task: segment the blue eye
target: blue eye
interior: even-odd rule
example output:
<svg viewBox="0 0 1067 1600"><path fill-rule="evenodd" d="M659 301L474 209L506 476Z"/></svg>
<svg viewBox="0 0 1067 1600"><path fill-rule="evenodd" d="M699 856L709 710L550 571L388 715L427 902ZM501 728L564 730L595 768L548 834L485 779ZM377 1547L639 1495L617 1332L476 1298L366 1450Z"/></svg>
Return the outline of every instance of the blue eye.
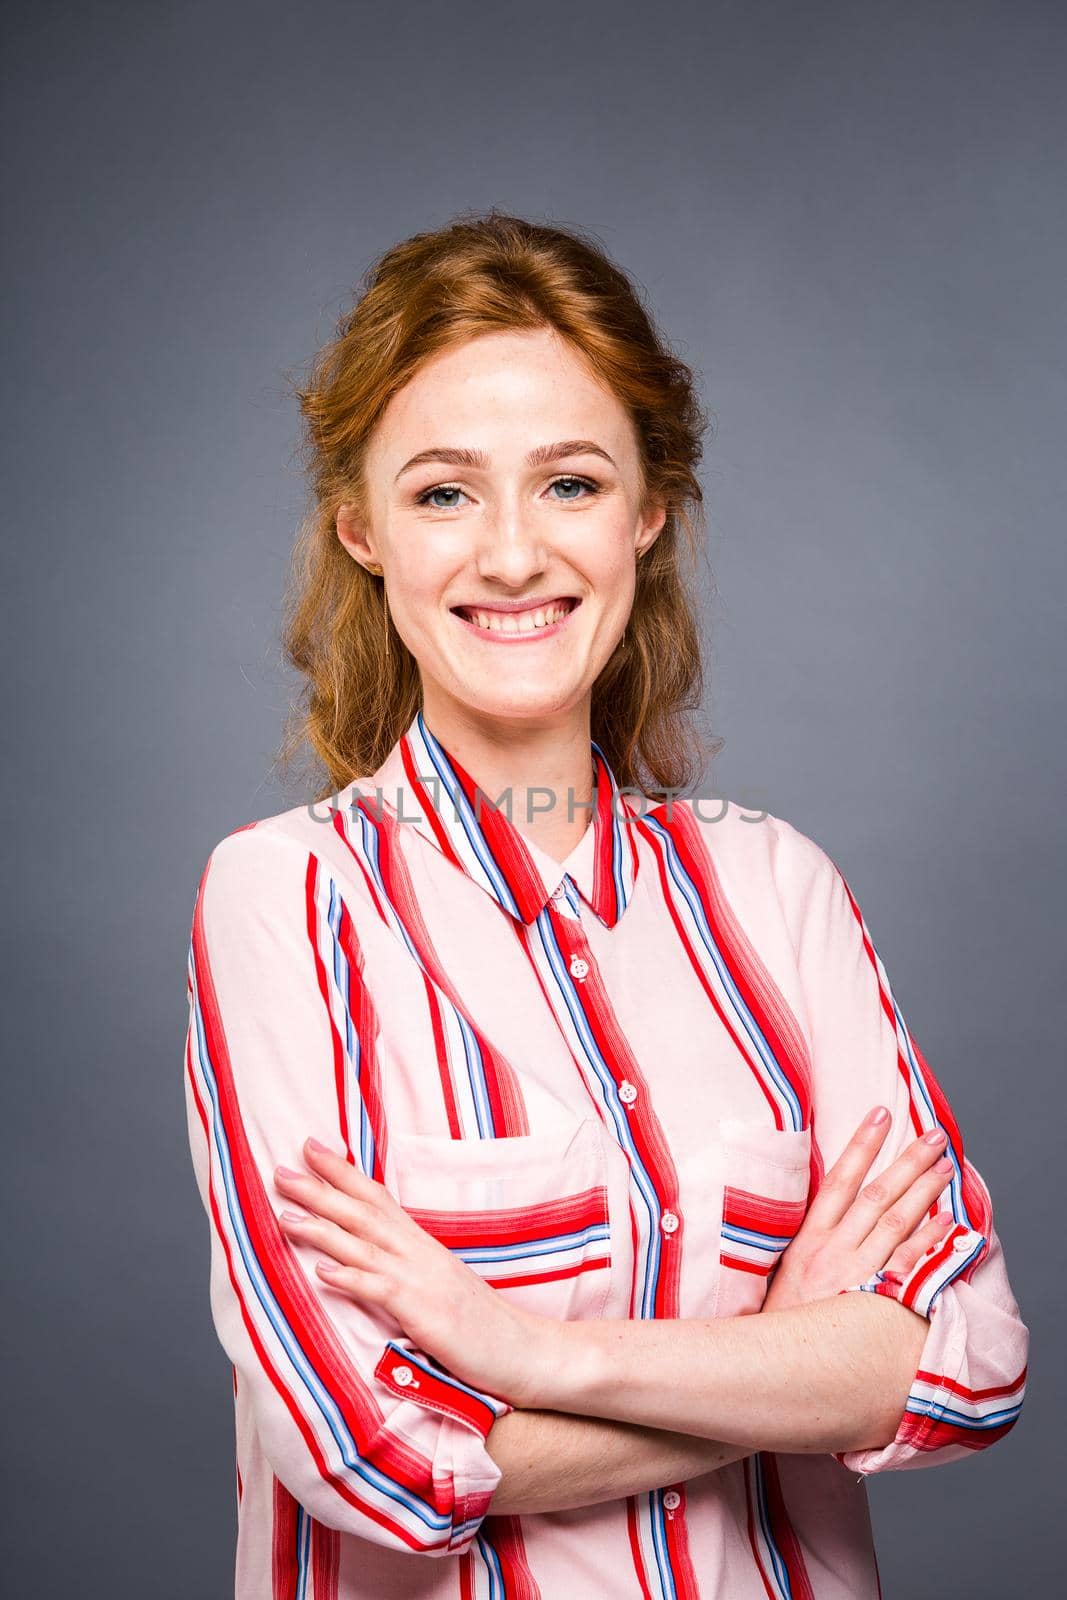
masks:
<svg viewBox="0 0 1067 1600"><path fill-rule="evenodd" d="M555 479L550 487L557 488L562 484L578 486L593 494L599 493L598 486L590 480L572 475ZM578 496L566 495L564 499L568 500L582 497Z"/></svg>
<svg viewBox="0 0 1067 1600"><path fill-rule="evenodd" d="M445 510L457 509L457 503L454 499L448 503L442 503L434 498L438 496L459 496L465 493L459 486L446 484L428 488L416 496L414 503L418 506L428 506L432 509ZM563 475L553 480L549 487L554 490L561 485L575 487L585 491L585 495L569 493L561 496L554 496L562 503L568 503L587 496L601 493L600 487L594 481L574 475Z"/></svg>
<svg viewBox="0 0 1067 1600"><path fill-rule="evenodd" d="M416 504L421 505L429 504L432 496L441 494L456 495L462 494L462 490L455 486L442 485L427 490L416 497ZM433 509L454 509L454 505L442 505L434 503Z"/></svg>

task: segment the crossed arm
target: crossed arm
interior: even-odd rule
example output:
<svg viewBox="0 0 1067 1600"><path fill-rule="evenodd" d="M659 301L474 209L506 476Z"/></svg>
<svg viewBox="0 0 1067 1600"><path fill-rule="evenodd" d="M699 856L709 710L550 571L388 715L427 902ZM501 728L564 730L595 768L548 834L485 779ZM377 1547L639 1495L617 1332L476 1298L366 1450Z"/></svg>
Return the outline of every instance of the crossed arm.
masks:
<svg viewBox="0 0 1067 1600"><path fill-rule="evenodd" d="M486 1446L504 1474L492 1500L495 1512L530 1513L570 1509L645 1491L713 1471L758 1449L798 1452L839 1451L885 1445L897 1430L925 1337L926 1319L896 1302L879 1296L850 1294L782 1311L708 1321L561 1323L560 1361L546 1367L540 1383L545 1409L515 1409L492 1425ZM666 1367L678 1371L675 1385L662 1384ZM699 1382L685 1381L695 1371Z"/></svg>
<svg viewBox="0 0 1067 1600"><path fill-rule="evenodd" d="M462 1380L508 1397L512 1409L492 1423L485 1446L503 1474L493 1496L493 1511L525 1514L569 1509L616 1499L704 1474L760 1449L794 1452L844 1451L886 1445L898 1428L926 1335L927 1319L890 1298L838 1292L882 1268L907 1274L952 1218L923 1219L947 1181L935 1165L942 1146L916 1139L876 1181L859 1189L888 1132L889 1118L878 1124L865 1119L821 1185L798 1234L780 1260L761 1314L699 1321L555 1321L521 1312L486 1287L411 1221L386 1192L328 1153L307 1152L320 1180L344 1184L344 1194L316 1192L316 1179L275 1178L282 1191L334 1218L334 1225L282 1218L286 1231L331 1251L343 1266L337 1283L370 1298L386 1293L402 1326ZM373 1269L386 1242L392 1253L388 1290L376 1290ZM354 1240L352 1200L365 1200L378 1214L363 1213L361 1248Z"/></svg>

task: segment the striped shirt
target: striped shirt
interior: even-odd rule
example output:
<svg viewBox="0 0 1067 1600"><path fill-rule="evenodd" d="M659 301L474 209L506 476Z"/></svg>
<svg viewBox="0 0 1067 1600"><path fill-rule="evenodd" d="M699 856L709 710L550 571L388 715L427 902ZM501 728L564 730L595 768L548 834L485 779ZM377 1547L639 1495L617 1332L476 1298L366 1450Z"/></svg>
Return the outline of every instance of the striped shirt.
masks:
<svg viewBox="0 0 1067 1600"><path fill-rule="evenodd" d="M1024 1395L1029 1334L1011 1290L984 1180L968 1160L948 1101L910 1034L855 897L831 857L785 820L719 800L652 801L620 789L594 740L595 799L583 838L561 864L536 845L435 739L420 711L375 774L322 801L240 827L215 845L198 884L189 955L185 1085L194 1176L209 1219L211 1316L232 1370L236 1428L236 1600L345 1600L599 1597L860 1600L880 1594L864 1478L875 1472L948 1463L987 1447L1013 1427ZM882 1448L805 1455L760 1451L711 1473L585 1508L541 1515L493 1514L500 1473L485 1440L510 1403L457 1381L383 1311L354 1304L313 1270L320 1251L281 1233L275 1166L303 1167L302 1142L311 1133L389 1189L418 1222L515 1303L554 1319L735 1317L759 1312L772 1273L826 1171L874 1104L893 1116L872 1177L925 1129L944 1127L955 1169L940 1203L956 1221L902 1283L878 1274L854 1289L895 1296L928 1319L925 1342L897 1436Z"/></svg>

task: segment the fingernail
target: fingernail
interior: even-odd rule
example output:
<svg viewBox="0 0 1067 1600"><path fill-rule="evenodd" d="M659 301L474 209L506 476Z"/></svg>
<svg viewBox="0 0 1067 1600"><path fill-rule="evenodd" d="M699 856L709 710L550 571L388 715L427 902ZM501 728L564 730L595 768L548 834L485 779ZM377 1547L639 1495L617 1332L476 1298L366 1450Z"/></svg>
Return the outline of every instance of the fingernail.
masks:
<svg viewBox="0 0 1067 1600"><path fill-rule="evenodd" d="M944 1130L940 1129L936 1129L928 1132L922 1136L923 1141L931 1145L937 1145L943 1142L945 1138Z"/></svg>
<svg viewBox="0 0 1067 1600"><path fill-rule="evenodd" d="M302 1178L307 1175L285 1166L279 1165L275 1170L275 1175L290 1179L297 1179Z"/></svg>
<svg viewBox="0 0 1067 1600"><path fill-rule="evenodd" d="M309 1213L302 1211L297 1211L292 1209L286 1208L279 1213L280 1217L290 1222L300 1223L308 1219Z"/></svg>
<svg viewBox="0 0 1067 1600"><path fill-rule="evenodd" d="M951 1158L945 1156L935 1163L932 1170L936 1173L947 1173L952 1171L954 1164Z"/></svg>
<svg viewBox="0 0 1067 1600"><path fill-rule="evenodd" d="M321 1153L332 1153L328 1147L314 1138L309 1137L306 1142L309 1148Z"/></svg>
<svg viewBox="0 0 1067 1600"><path fill-rule="evenodd" d="M885 1121L888 1116L887 1108L883 1106L879 1106L869 1114L868 1121L871 1125L878 1125Z"/></svg>

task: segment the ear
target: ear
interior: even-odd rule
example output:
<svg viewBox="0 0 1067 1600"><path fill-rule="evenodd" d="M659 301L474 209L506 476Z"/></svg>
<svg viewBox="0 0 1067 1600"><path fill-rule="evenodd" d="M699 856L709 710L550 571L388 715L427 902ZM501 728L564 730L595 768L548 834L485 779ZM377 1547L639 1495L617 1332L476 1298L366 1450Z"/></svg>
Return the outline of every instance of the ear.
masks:
<svg viewBox="0 0 1067 1600"><path fill-rule="evenodd" d="M379 558L372 544L366 537L363 521L355 504L347 501L338 507L335 520L338 539L353 559L363 564L379 564Z"/></svg>
<svg viewBox="0 0 1067 1600"><path fill-rule="evenodd" d="M662 531L667 519L668 511L666 504L659 502L651 502L646 509L640 523L635 541L635 557L640 557L648 550Z"/></svg>

